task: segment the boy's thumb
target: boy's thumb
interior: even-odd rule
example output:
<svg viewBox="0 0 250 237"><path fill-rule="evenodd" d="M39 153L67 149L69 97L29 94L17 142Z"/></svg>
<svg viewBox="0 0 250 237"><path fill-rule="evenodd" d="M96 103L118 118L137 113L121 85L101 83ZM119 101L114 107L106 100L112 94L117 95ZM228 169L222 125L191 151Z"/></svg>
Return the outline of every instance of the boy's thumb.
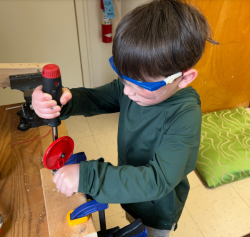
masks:
<svg viewBox="0 0 250 237"><path fill-rule="evenodd" d="M63 88L62 91L63 89L62 97L61 95L60 101L62 105L64 105L70 100L72 96L70 92L67 88Z"/></svg>

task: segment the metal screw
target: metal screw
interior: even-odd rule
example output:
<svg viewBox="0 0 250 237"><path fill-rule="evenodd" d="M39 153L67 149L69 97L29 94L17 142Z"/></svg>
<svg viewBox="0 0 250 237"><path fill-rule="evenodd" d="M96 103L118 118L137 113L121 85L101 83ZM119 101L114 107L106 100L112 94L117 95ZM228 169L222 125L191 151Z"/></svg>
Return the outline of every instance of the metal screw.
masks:
<svg viewBox="0 0 250 237"><path fill-rule="evenodd" d="M60 157L63 158L65 157L65 153L62 153Z"/></svg>
<svg viewBox="0 0 250 237"><path fill-rule="evenodd" d="M21 104L20 106L10 107L11 108L6 108L6 110L9 110L21 107Z"/></svg>

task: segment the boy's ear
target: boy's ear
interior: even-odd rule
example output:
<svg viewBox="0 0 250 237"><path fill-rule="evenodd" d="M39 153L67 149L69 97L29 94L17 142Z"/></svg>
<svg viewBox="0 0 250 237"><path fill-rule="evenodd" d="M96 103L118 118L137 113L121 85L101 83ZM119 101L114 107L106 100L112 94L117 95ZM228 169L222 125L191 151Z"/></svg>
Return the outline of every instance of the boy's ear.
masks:
<svg viewBox="0 0 250 237"><path fill-rule="evenodd" d="M178 85L179 88L184 88L192 82L198 75L198 74L197 70L193 69L189 69L191 70L186 71L183 75L181 80L180 81Z"/></svg>

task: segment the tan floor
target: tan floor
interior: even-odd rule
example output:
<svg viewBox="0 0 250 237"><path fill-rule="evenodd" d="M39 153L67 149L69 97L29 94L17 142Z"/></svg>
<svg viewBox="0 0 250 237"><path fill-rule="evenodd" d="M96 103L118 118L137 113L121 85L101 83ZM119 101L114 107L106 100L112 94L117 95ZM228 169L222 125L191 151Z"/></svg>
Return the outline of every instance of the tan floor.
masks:
<svg viewBox="0 0 250 237"><path fill-rule="evenodd" d="M250 179L247 179L213 189L206 188L196 173L192 172L188 176L191 187L186 206L179 222L177 231L171 233L170 237L242 237L250 232ZM101 115L89 118L81 116L71 117L65 121L69 136L74 140L75 144L74 154L83 150L86 154L88 160L95 159L102 157L107 161L115 165L117 164L117 133L119 112L118 114ZM118 204L110 204L106 212L106 216L107 228L118 226L122 227L129 224L125 217L125 213ZM99 230L98 214L96 212L93 216L96 228Z"/></svg>

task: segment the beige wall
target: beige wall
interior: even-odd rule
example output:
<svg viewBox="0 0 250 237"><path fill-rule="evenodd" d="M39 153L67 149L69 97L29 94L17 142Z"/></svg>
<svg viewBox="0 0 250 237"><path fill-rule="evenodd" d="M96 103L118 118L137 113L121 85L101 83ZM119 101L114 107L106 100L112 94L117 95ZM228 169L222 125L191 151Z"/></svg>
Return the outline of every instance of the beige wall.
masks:
<svg viewBox="0 0 250 237"><path fill-rule="evenodd" d="M35 62L39 63L46 62L57 64L61 69L63 85L67 87L78 87L83 85L77 34L74 4L74 0L38 0L34 1L26 0L12 0L10 1L0 1L0 30L1 34L0 45L0 63L26 63ZM23 93L9 88L5 89L0 88L0 105L20 102L24 101L23 97Z"/></svg>

